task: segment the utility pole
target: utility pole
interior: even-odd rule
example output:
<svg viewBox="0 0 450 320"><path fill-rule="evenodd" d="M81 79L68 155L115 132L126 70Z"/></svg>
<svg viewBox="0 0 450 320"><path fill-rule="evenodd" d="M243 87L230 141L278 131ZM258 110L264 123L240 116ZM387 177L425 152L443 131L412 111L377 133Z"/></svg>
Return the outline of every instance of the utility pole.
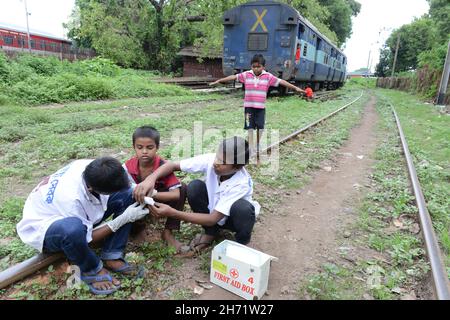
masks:
<svg viewBox="0 0 450 320"><path fill-rule="evenodd" d="M28 13L27 6L27 0L24 0L24 1L26 16L27 31L28 43L29 52L31 55L31 42L29 28L28 16L31 15Z"/></svg>
<svg viewBox="0 0 450 320"><path fill-rule="evenodd" d="M444 66L439 90L437 100L437 104L439 105L443 105L444 103L447 88L449 80L450 68L450 42L449 40L448 46L448 50Z"/></svg>
<svg viewBox="0 0 450 320"><path fill-rule="evenodd" d="M397 41L395 53L393 65L391 76L391 77L395 77L394 76L396 65L398 52L400 41L400 34L399 32L397 39Z"/></svg>
<svg viewBox="0 0 450 320"><path fill-rule="evenodd" d="M370 62L371 54L371 50L370 48L368 60L367 65L366 76L367 78L370 71Z"/></svg>

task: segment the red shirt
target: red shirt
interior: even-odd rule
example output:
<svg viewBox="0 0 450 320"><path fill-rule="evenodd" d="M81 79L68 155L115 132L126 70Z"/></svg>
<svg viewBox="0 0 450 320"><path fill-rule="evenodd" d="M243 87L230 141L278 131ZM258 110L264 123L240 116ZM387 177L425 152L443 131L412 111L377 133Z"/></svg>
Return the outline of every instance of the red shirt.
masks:
<svg viewBox="0 0 450 320"><path fill-rule="evenodd" d="M307 97L313 97L313 90L310 88L306 88L305 91L305 93Z"/></svg>
<svg viewBox="0 0 450 320"><path fill-rule="evenodd" d="M137 185L143 181L140 175L139 170L139 162L137 157L133 157L125 162L124 166L128 173ZM165 190L176 187L181 186L180 182L173 173L172 173L167 176L158 180L155 185L155 189L158 191ZM156 155L153 162L152 173L154 171L165 163L165 161Z"/></svg>

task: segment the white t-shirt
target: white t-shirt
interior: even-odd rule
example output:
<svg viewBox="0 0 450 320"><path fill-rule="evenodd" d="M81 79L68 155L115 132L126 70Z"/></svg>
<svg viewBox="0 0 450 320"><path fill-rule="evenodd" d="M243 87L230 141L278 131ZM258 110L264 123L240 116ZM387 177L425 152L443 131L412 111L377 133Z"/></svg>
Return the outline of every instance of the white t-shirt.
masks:
<svg viewBox="0 0 450 320"><path fill-rule="evenodd" d="M252 200L253 186L253 182L247 171L243 168L237 172L229 179L220 183L219 177L214 170L213 165L215 158L215 154L206 154L180 161L180 167L182 171L190 173L201 173L205 174L205 182L208 194L208 198L209 202L208 207L210 213L215 210L222 213L226 216L230 216L230 208L237 200L242 199L249 201L255 208L255 217L260 213L260 206L258 202ZM219 225L224 225L228 217L225 217L218 222Z"/></svg>
<svg viewBox="0 0 450 320"><path fill-rule="evenodd" d="M47 230L54 221L69 217L78 217L87 228L86 239L89 243L92 239L92 229L95 224L101 221L107 208L107 204L109 196L105 195L100 195L100 200L98 199L87 190L87 186L82 178L82 174L88 164L94 160L76 160L45 179L37 186L27 198L23 211L23 218L17 225L17 232L22 241L36 249L42 252L45 235Z"/></svg>

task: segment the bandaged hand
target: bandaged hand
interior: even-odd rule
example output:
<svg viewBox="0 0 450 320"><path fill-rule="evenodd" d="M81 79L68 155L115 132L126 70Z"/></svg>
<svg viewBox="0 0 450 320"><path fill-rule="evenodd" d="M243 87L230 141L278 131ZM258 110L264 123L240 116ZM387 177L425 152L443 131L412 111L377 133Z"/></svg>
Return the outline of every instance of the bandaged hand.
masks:
<svg viewBox="0 0 450 320"><path fill-rule="evenodd" d="M147 204L140 204L136 202L131 205L120 215L111 221L106 223L113 232L115 232L119 229L125 224L139 220L146 216L149 212L149 209L144 207Z"/></svg>

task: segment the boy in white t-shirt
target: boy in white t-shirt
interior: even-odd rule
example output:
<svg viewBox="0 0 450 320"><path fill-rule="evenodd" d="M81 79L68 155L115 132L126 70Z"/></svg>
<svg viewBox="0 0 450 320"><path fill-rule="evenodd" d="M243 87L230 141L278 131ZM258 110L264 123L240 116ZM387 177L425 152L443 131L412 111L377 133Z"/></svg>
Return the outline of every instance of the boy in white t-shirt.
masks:
<svg viewBox="0 0 450 320"><path fill-rule="evenodd" d="M253 186L252 179L244 167L249 161L249 144L244 138L234 137L222 141L216 154L206 154L176 162L167 162L136 187L134 192L135 198L139 201L153 190L155 181L176 171L182 171L190 173L205 173L205 180L194 180L188 185L187 194L188 201L192 209L193 213L182 212L163 204L156 202L154 206L150 207L152 214L158 217L170 217L204 226L205 234L196 237L191 244L194 251L202 250L210 245L215 238L220 228L225 228L235 232L236 241L242 244L249 243L256 217L259 213L260 207L258 203L252 200Z"/></svg>
<svg viewBox="0 0 450 320"><path fill-rule="evenodd" d="M97 294L109 294L114 292L119 288L120 282L111 276L109 271L127 275L141 275L143 271L127 263L123 257L123 252L127 243L130 230L133 222L142 218L149 213L148 209L134 201L126 172L118 160L110 157L104 157L93 160L76 160L45 179L37 186L27 198L23 211L23 217L17 226L17 232L22 241L40 251L50 253L62 251L66 257L80 268L82 280L87 283L92 293ZM104 240L100 259L87 243ZM95 227L112 215L113 219L102 225Z"/></svg>

